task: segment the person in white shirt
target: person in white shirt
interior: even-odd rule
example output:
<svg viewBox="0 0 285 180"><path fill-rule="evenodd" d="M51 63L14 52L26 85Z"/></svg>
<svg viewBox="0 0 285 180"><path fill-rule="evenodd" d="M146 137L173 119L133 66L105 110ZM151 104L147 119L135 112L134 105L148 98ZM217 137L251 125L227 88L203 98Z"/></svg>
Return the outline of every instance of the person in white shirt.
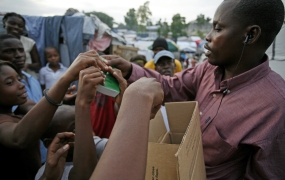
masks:
<svg viewBox="0 0 285 180"><path fill-rule="evenodd" d="M60 62L60 56L58 50L54 47L46 47L44 53L45 51L45 57L47 62L48 62L46 66L41 68L39 74L39 79L42 89L49 89L64 73L67 69L67 67L63 66Z"/></svg>

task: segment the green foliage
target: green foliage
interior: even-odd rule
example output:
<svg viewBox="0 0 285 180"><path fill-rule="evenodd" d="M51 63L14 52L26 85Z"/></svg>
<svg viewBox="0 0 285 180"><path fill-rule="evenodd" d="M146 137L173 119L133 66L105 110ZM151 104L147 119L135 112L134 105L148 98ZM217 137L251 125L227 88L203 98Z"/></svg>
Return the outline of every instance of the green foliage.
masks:
<svg viewBox="0 0 285 180"><path fill-rule="evenodd" d="M183 17L179 14L177 14L172 17L171 30L173 38L176 38L180 36L184 36L188 34L187 33L186 34L185 29L187 26L185 17Z"/></svg>
<svg viewBox="0 0 285 180"><path fill-rule="evenodd" d="M207 17L206 19L204 14L199 14L196 19L197 24L205 24L210 22L211 20L211 18Z"/></svg>
<svg viewBox="0 0 285 180"><path fill-rule="evenodd" d="M99 12L93 11L91 12L85 12L85 15L90 16L90 14L96 15L100 20L106 24L111 28L113 28L114 20L113 18L106 14L102 12Z"/></svg>
<svg viewBox="0 0 285 180"><path fill-rule="evenodd" d="M204 33L199 30L198 29L197 34L201 39L204 39L205 36Z"/></svg>
<svg viewBox="0 0 285 180"><path fill-rule="evenodd" d="M126 15L125 17L124 15L125 22L127 27L132 30L136 30L138 26L138 23L136 14L136 10L134 8L130 8Z"/></svg>
<svg viewBox="0 0 285 180"><path fill-rule="evenodd" d="M145 3L138 8L137 13L137 19L141 27L142 26L146 26L150 19L150 17L152 14L152 13L149 8L149 1L146 1Z"/></svg>

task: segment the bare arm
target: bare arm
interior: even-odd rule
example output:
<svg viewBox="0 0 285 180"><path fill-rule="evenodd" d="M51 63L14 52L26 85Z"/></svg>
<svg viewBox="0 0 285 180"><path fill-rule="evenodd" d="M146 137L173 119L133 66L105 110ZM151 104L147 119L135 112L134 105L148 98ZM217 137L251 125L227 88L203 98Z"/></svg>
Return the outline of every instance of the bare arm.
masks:
<svg viewBox="0 0 285 180"><path fill-rule="evenodd" d="M27 99L26 103L23 104L18 106L18 107L15 112L15 114L19 114L23 115L28 113L27 112L31 110L36 104L35 102L29 99Z"/></svg>
<svg viewBox="0 0 285 180"><path fill-rule="evenodd" d="M20 148L24 148L38 141L48 126L54 114L58 107L53 105L46 100L46 98L42 98L41 101L36 104L22 119L19 123L4 122L0 126L0 143L8 147ZM90 51L79 55L69 68L65 73L47 93L50 99L56 103L60 103L64 96L71 82L78 79L78 75L81 70L89 66L96 66L94 51Z"/></svg>
<svg viewBox="0 0 285 180"><path fill-rule="evenodd" d="M96 91L96 86L103 83L104 79L102 74L99 69L92 67L80 71L79 81L79 85L78 89L76 102L75 107L76 111L75 114L75 130L76 134L75 139L75 145L73 159L74 166L70 172L69 179L79 179L83 180L85 179L89 179L97 163L97 159L96 150L93 138L93 132L90 115L90 104L94 98Z"/></svg>
<svg viewBox="0 0 285 180"><path fill-rule="evenodd" d="M37 71L42 67L41 64L40 57L38 51L36 47L36 45L35 43L31 51L30 52L32 62L31 64L27 64L28 67L27 68L32 70Z"/></svg>
<svg viewBox="0 0 285 180"><path fill-rule="evenodd" d="M160 84L153 79L143 78L132 84L125 92L120 110L114 127L111 135L109 139L108 144L105 149L95 170L92 175L91 179L98 179L102 180L117 179L127 180L131 179L142 180L144 179L145 173L147 154L149 120L154 117L155 114L160 107L163 99L163 93Z"/></svg>

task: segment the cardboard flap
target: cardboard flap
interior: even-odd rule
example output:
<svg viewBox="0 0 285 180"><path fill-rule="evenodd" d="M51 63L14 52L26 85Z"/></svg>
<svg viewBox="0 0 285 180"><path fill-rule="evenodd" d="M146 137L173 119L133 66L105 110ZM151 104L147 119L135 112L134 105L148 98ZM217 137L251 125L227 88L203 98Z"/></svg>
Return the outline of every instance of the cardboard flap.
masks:
<svg viewBox="0 0 285 180"><path fill-rule="evenodd" d="M190 121L189 125L183 138L179 148L176 154L174 155L177 157L178 163L178 169L180 180L196 179L206 180L206 175L203 154L203 150L201 136L200 124L200 120L198 104L196 102L196 106L191 110L193 110L193 114ZM190 164L188 163L191 162Z"/></svg>
<svg viewBox="0 0 285 180"><path fill-rule="evenodd" d="M176 170L177 168L175 153L176 153L179 146L180 145L166 144L161 144L148 142L148 147L147 163L146 170L146 175L145 179L148 180L176 180L177 174Z"/></svg>
<svg viewBox="0 0 285 180"><path fill-rule="evenodd" d="M165 135L167 131L164 123L161 111L158 111L154 119L150 120L149 131L149 137L148 141L151 142L160 142L163 138Z"/></svg>
<svg viewBox="0 0 285 180"><path fill-rule="evenodd" d="M188 101L186 102L179 102L165 103L165 105L167 113L169 123L170 131L176 133L185 133L188 126L191 118L192 118L192 114L196 106L198 105L197 102L192 102Z"/></svg>

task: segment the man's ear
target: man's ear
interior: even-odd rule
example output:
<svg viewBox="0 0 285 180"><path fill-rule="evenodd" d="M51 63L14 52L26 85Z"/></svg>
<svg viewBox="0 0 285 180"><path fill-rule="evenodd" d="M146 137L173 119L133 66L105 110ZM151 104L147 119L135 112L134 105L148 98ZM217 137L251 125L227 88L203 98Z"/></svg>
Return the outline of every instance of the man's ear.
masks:
<svg viewBox="0 0 285 180"><path fill-rule="evenodd" d="M249 38L247 44L252 44L259 40L261 34L261 30L260 26L256 25L253 25L248 27L247 28L246 32L247 31L245 35L245 39L249 34L250 36L250 40Z"/></svg>
<svg viewBox="0 0 285 180"><path fill-rule="evenodd" d="M52 139L50 138L46 138L42 140L45 147L48 148L52 141Z"/></svg>

